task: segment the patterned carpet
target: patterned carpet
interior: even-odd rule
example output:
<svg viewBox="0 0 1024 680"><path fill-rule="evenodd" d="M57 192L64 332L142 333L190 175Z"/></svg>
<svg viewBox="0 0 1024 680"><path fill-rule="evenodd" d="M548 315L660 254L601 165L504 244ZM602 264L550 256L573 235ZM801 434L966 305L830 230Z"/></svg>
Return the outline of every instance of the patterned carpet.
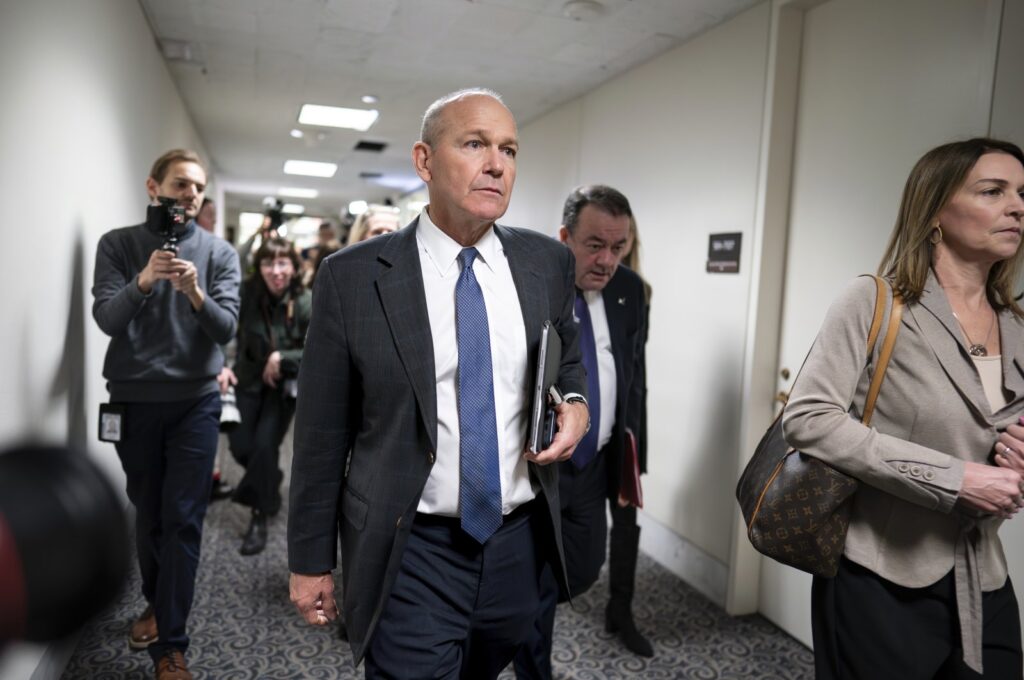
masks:
<svg viewBox="0 0 1024 680"><path fill-rule="evenodd" d="M596 586L575 601L575 610L563 605L558 610L553 654L555 678L579 680L644 679L691 679L696 680L764 678L795 680L814 677L811 651L759 616L732 617L649 558L641 554L637 575L637 600L633 605L639 627L651 638L656 654L652 660L633 656L603 628L603 611L607 591L606 570ZM187 656L193 673L199 680L314 679L348 680L363 677L362 668L354 671L348 644L337 639L335 629L313 629L299 620L288 599L284 511L271 521L268 549L256 557L242 557L237 551L249 518L245 509L226 500L211 504L205 527L195 603L190 621L191 646ZM143 608L137 570L121 597L87 627L62 678L69 680L121 680L153 677L153 666L146 652L131 652L126 638L131 619ZM239 479L238 469L227 463L224 470L230 480ZM515 677L506 669L501 680Z"/></svg>

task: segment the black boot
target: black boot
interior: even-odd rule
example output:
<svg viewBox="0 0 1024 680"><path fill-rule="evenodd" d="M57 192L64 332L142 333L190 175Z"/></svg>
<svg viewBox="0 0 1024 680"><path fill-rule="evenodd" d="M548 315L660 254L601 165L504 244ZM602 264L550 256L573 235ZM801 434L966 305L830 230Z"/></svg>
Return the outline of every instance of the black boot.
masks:
<svg viewBox="0 0 1024 680"><path fill-rule="evenodd" d="M654 654L652 645L637 629L631 613L640 530L638 526L613 526L610 539L609 571L610 599L605 612L605 632L616 633L627 649L639 656L651 658Z"/></svg>
<svg viewBox="0 0 1024 680"><path fill-rule="evenodd" d="M240 549L240 553L247 556L257 554L261 552L265 549L267 537L267 527L265 514L258 510L253 509L252 514L251 521L248 529L244 537L242 545Z"/></svg>

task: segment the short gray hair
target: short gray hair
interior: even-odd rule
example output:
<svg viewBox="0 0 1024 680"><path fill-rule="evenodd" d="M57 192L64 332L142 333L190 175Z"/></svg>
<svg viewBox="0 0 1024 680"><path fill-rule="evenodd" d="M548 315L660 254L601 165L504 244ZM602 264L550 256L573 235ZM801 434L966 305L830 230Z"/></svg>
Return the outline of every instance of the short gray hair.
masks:
<svg viewBox="0 0 1024 680"><path fill-rule="evenodd" d="M432 147L442 132L441 117L444 108L450 104L472 96L485 96L493 99L507 108L500 94L490 88L474 87L459 90L445 95L433 102L426 110L422 119L420 141Z"/></svg>

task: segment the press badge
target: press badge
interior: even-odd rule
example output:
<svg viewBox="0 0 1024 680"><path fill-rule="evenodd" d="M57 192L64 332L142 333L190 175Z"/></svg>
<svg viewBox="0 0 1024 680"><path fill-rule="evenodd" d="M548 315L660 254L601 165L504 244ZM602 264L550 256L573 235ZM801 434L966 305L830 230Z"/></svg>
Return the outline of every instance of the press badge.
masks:
<svg viewBox="0 0 1024 680"><path fill-rule="evenodd" d="M124 427L124 422L125 410L123 405L115 404L100 404L99 417L98 437L100 441L116 443L121 441Z"/></svg>

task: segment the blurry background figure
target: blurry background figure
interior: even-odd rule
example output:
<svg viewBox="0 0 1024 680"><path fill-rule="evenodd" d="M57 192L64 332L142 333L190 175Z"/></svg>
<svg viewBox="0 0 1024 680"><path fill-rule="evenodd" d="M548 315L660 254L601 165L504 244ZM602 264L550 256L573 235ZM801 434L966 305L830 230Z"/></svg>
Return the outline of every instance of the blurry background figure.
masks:
<svg viewBox="0 0 1024 680"><path fill-rule="evenodd" d="M337 236L337 229L331 221L325 219L319 226L316 244L303 251L303 267L302 278L304 285L311 288L317 270L320 264L326 257L340 249L342 246Z"/></svg>
<svg viewBox="0 0 1024 680"><path fill-rule="evenodd" d="M263 222L259 229L248 239L236 248L240 259L243 276L247 276L255 272L252 254L268 239L280 237L279 229L283 222L283 202L279 199L268 198L263 201L265 209Z"/></svg>
<svg viewBox="0 0 1024 680"><path fill-rule="evenodd" d="M208 198L204 198L198 214L195 219L196 223L202 228L211 233L214 233L216 221L216 205L212 199Z"/></svg>
<svg viewBox="0 0 1024 680"><path fill-rule="evenodd" d="M352 245L376 236L398 230L400 226L399 219L399 211L396 207L373 204L368 206L367 210L358 216L349 233L346 245Z"/></svg>
<svg viewBox="0 0 1024 680"><path fill-rule="evenodd" d="M635 217L630 216L629 235L626 246L626 252L622 259L621 264L626 266L639 275L644 285L645 299L647 307L648 318L649 316L649 309L652 292L652 287L643 276L641 268L641 244L638 233Z"/></svg>
<svg viewBox="0 0 1024 680"><path fill-rule="evenodd" d="M289 240L271 238L262 244L255 257L257 273L251 276L243 287L238 336L237 355L234 371L237 378L236 398L242 421L228 434L232 453L246 471L233 496L233 501L251 507L251 520L240 550L243 555L257 554L265 548L267 536L267 517L275 515L281 507L280 487L283 477L279 464L279 448L289 427L295 409L296 383L310 312L311 294L301 283L299 257Z"/></svg>
<svg viewBox="0 0 1024 680"><path fill-rule="evenodd" d="M122 588L128 569L127 525L121 501L111 484L83 452L55 446L28 445L0 453L0 648L13 639L43 642L59 639L73 632L106 607Z"/></svg>
<svg viewBox="0 0 1024 680"><path fill-rule="evenodd" d="M233 492L233 487L222 478L221 469L221 461L225 448L224 437L220 437L212 479L211 494L211 501L220 500L229 497ZM216 220L216 203L208 197L203 199L199 212L195 219L196 224L211 234L215 234ZM216 379L223 398L227 398L229 391L235 383L235 378L227 364ZM226 432L234 422L231 417L237 413L237 408L228 407L222 411L222 432ZM224 347L225 356L229 358L233 355L233 349L229 350L230 343ZM229 406L234 404L234 395L232 390ZM228 413L228 420L223 419L224 413Z"/></svg>

